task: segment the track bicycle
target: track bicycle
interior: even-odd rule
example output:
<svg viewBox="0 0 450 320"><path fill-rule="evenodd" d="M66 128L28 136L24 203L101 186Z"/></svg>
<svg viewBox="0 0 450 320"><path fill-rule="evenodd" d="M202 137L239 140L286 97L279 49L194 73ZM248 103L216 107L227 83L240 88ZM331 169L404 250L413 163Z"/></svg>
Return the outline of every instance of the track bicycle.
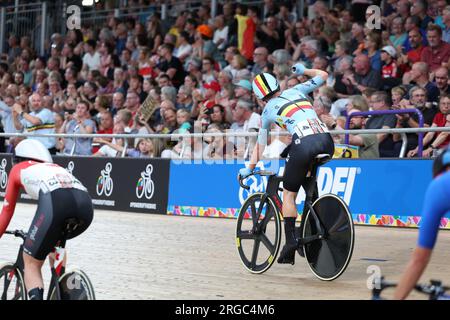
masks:
<svg viewBox="0 0 450 320"><path fill-rule="evenodd" d="M419 292L428 295L429 300L450 300L450 295L445 293L450 290L450 287L443 286L441 281L437 280L430 280L430 284L416 284L414 289ZM384 277L376 278L373 284L372 295L372 300L385 300L381 297L381 293L386 289L396 287L398 283L384 281Z"/></svg>
<svg viewBox="0 0 450 320"><path fill-rule="evenodd" d="M48 291L47 300L95 300L95 295L93 287L87 275L81 270L74 268L66 271L66 255L65 244L69 234L77 228L78 224L77 219L66 219L65 227L60 240L55 247L54 252L49 254L49 258L51 274L50 285ZM0 265L0 300L28 300L24 279L23 243L19 249L16 262ZM18 230L13 231L7 231L4 233L21 238L24 242L27 236L24 231Z"/></svg>
<svg viewBox="0 0 450 320"><path fill-rule="evenodd" d="M342 199L333 194L324 194L319 199L316 177L318 167L331 159L330 154L320 154L315 159L309 171L307 180L303 186L306 193L306 197L300 226L296 228L298 252L301 256L305 257L313 274L321 280L330 281L339 277L346 269L351 259L354 245L354 226L352 217L348 207ZM252 273L260 274L268 270L272 265L279 251L281 239L282 202L278 192L282 190L279 186L283 178L270 171L257 171L246 177L242 177L238 180L242 188L249 190L248 186L243 184L243 180L253 175L268 176L268 181L266 191L262 193L254 193L247 198L241 208L237 219L236 236L236 244L239 256L245 268Z"/></svg>

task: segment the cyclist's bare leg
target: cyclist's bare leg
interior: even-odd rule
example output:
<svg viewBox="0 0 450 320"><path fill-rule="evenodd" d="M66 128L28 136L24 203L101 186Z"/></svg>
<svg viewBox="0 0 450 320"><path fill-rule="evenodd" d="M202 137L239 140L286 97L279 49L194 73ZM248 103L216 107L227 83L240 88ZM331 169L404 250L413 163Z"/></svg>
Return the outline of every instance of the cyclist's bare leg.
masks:
<svg viewBox="0 0 450 320"><path fill-rule="evenodd" d="M25 253L23 254L24 264L24 277L26 289L30 291L38 288L43 290L44 286L41 270L43 265L45 261L38 260Z"/></svg>
<svg viewBox="0 0 450 320"><path fill-rule="evenodd" d="M290 264L294 264L295 260L295 253L297 246L297 240L295 236L295 223L297 216L297 208L295 203L297 196L297 192L292 192L285 189L283 191L283 202L282 211L284 219L285 231L285 235L286 241L278 259L278 263Z"/></svg>

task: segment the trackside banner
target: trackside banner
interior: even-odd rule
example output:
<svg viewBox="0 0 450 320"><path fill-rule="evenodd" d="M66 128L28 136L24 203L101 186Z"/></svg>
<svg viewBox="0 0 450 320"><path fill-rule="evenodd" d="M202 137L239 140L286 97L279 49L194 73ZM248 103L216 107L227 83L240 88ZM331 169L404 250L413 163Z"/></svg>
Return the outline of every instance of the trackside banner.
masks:
<svg viewBox="0 0 450 320"><path fill-rule="evenodd" d="M334 159L320 168L318 174L318 186L320 194L333 193L341 197L349 206L356 223L375 225L402 226L410 226L415 227L419 225L425 191L431 179L432 160L404 160L400 159L388 160ZM250 193L265 191L268 177L252 177L247 180L246 184L250 186L249 192L239 187L237 179L238 170L245 164L180 164L172 161L171 166L169 204L168 214L183 215L224 217L236 217L240 206ZM258 168L275 172L281 175L284 171L285 161L278 161L259 162ZM297 199L299 211L303 208L305 193L301 190ZM441 222L441 228L450 228L450 212Z"/></svg>
<svg viewBox="0 0 450 320"><path fill-rule="evenodd" d="M165 214L167 212L168 188L170 160L161 159L104 158L90 157L61 157L55 156L53 161L65 168L75 176L87 187L95 207L101 209ZM11 168L11 156L3 154L0 158L0 196L4 197L8 178L8 174ZM29 198L26 194L22 193L19 200L27 202Z"/></svg>

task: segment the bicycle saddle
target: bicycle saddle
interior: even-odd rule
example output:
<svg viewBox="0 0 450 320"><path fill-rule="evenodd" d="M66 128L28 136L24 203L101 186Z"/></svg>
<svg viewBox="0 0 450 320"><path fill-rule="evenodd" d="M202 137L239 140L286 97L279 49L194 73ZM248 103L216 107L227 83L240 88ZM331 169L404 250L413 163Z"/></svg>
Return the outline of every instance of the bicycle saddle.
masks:
<svg viewBox="0 0 450 320"><path fill-rule="evenodd" d="M319 166L324 164L331 160L331 155L327 154L320 154L315 157L316 164L319 165Z"/></svg>

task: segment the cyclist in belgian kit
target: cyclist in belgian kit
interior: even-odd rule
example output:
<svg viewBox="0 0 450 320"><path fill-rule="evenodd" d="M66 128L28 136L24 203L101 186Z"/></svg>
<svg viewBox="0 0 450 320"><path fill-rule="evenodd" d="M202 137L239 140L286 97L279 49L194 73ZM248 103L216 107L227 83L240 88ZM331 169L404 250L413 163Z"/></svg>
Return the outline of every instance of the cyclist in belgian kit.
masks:
<svg viewBox="0 0 450 320"><path fill-rule="evenodd" d="M395 294L395 299L405 299L417 283L424 271L431 257L432 251L435 244L441 220L450 209L450 147L446 147L448 148L443 152L434 160L433 167L433 179L428 188L425 195L421 221L417 245L398 285Z"/></svg>
<svg viewBox="0 0 450 320"><path fill-rule="evenodd" d="M258 142L253 151L248 167L240 169L239 176L245 177L251 174L262 155L265 148L271 123L275 123L282 128L288 130L292 135L292 141L286 163L283 179L283 204L282 211L284 219L286 242L277 261L281 263L295 264L295 252L298 246L295 231L295 223L297 216L297 209L295 201L300 187L307 182L306 175L317 154L325 154L334 155L334 144L331 136L328 132L326 125L321 122L308 99L307 94L324 84L328 77L328 73L318 69L306 69L300 62L292 67L296 75L306 75L312 79L281 92L279 84L275 77L267 73L262 73L256 76L252 84L253 90L256 97L266 103L262 116L262 123L258 138Z"/></svg>
<svg viewBox="0 0 450 320"><path fill-rule="evenodd" d="M31 300L42 300L44 286L41 271L42 266L47 256L61 239L67 219L74 219L78 222L75 229L66 237L70 239L76 237L86 230L92 222L93 216L92 201L86 189L79 180L63 168L54 163L48 150L40 141L27 139L20 142L15 149L14 165L11 169L2 210L0 214L0 237L3 235L13 216L20 189L24 189L27 194L38 201L38 207L23 247L25 285Z"/></svg>

